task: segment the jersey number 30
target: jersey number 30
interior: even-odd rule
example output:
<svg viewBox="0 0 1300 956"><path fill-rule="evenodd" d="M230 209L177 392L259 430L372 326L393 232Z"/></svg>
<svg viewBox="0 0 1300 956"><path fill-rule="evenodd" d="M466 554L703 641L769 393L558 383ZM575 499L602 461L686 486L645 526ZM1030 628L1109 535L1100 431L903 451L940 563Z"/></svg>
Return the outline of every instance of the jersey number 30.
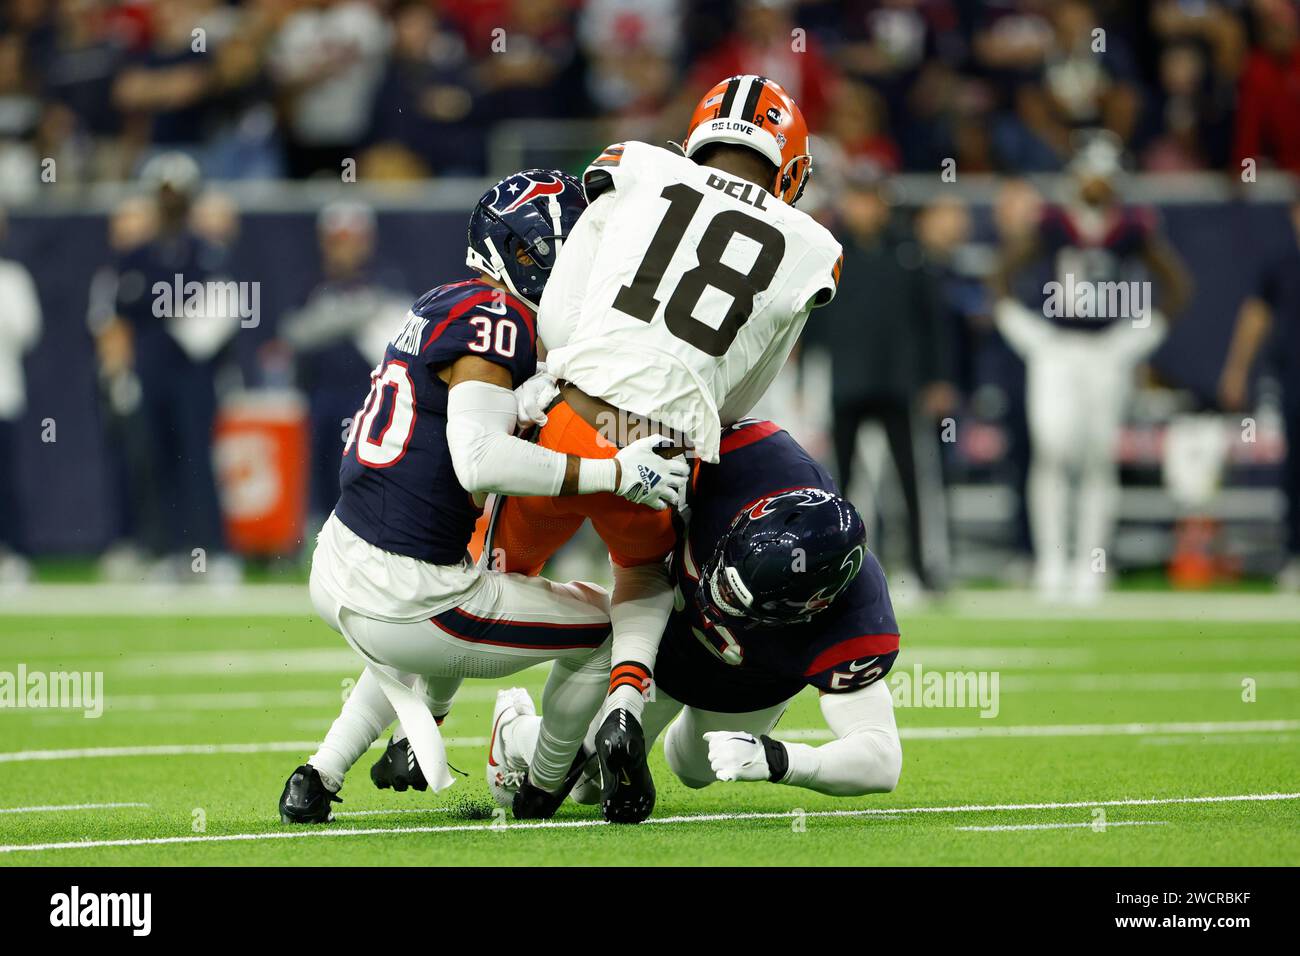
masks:
<svg viewBox="0 0 1300 956"><path fill-rule="evenodd" d="M698 265L682 274L664 310L665 325L674 336L714 357L724 355L751 314L754 296L766 290L773 280L785 251L785 237L774 226L738 210L725 210L715 215L701 236L696 249ZM704 196L687 185L679 183L666 186L660 195L670 204L630 284L620 288L614 300L614 308L644 322L652 322L662 303L654 296ZM706 288L711 286L729 295L731 302L717 327L693 315ZM721 261L733 237L738 234L758 243L759 251L748 271L744 273Z"/></svg>
<svg viewBox="0 0 1300 956"><path fill-rule="evenodd" d="M391 360L371 372L372 387L348 434L343 453L345 457L355 444L358 462L373 468L385 468L394 465L405 455L415 423L415 390L406 362Z"/></svg>

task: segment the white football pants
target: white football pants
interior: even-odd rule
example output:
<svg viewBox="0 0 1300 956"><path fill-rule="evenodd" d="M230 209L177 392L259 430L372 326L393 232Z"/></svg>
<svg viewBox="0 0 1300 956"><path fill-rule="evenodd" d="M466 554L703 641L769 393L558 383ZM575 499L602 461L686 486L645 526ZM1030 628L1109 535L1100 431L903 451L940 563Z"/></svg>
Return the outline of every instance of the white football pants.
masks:
<svg viewBox="0 0 1300 956"><path fill-rule="evenodd" d="M1131 393L1135 366L1159 345L1165 335L1165 321L1156 315L1144 329L1122 321L1099 333L1063 331L1024 309L999 311L998 328L1026 363L1026 403L1032 454L1027 500L1036 557L1036 584L1045 594L1058 595L1070 588L1084 594L1102 590L1107 557L1116 523L1120 489L1115 447Z"/></svg>
<svg viewBox="0 0 1300 956"><path fill-rule="evenodd" d="M562 584L542 578L473 569L465 572L476 578L457 605L421 621L402 623L375 619L346 606L321 584L314 561L310 589L313 602L323 620L342 635L367 664L318 752L308 762L338 781L397 716L432 790L438 791L453 783L446 765L445 749L434 718L444 716L463 677L496 679L545 661L556 661L543 697L547 711L533 780L541 787L554 786L563 777L605 695L610 671L608 594L597 586L580 582Z"/></svg>

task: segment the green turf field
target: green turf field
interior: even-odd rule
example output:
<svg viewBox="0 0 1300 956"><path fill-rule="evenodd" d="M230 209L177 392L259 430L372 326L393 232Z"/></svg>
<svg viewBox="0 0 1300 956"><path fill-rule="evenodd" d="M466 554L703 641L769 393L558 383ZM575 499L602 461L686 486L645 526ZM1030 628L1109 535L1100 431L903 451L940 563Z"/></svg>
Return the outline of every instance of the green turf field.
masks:
<svg viewBox="0 0 1300 956"><path fill-rule="evenodd" d="M368 782L369 755L347 781L336 823L314 829L280 825L275 806L284 780L327 727L355 665L343 641L303 612L234 617L238 594L214 616L131 616L119 601L102 614L0 616L0 672L103 671L106 706L98 720L70 710L0 709L0 865L665 864L1061 864L1294 864L1300 861L1300 623L1292 604L1274 606L1266 596L1199 597L1201 613L1175 595L1157 595L1080 619L1056 611L1039 619L1032 606L1003 597L1006 613L902 612L903 650L894 672L971 670L998 674L998 714L982 719L975 708L908 707L897 710L905 747L902 781L893 794L842 800L771 784L721 784L694 792L675 782L657 752L658 802L654 822L630 829L601 824L595 808L567 805L553 825L492 823L482 771L494 685L469 681L444 727L452 762L471 773L443 796L375 791ZM815 697L805 696L788 711L776 734L813 742L826 737ZM534 668L518 681L538 692L545 672Z"/></svg>

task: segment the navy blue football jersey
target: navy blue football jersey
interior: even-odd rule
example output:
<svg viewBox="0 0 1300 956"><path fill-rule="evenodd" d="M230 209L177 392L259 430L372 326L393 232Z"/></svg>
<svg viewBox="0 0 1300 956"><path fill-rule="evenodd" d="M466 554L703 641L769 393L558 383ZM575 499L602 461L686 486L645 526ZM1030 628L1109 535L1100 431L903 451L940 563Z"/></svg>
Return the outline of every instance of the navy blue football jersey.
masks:
<svg viewBox="0 0 1300 956"><path fill-rule="evenodd" d="M447 386L436 374L462 356L476 356L507 368L515 388L536 372L535 316L521 301L476 279L437 287L417 300L388 346L383 361L371 373L371 388L347 435L340 474L341 494L334 513L351 531L382 550L437 564L455 564L463 559L480 510L456 476L446 439Z"/></svg>
<svg viewBox="0 0 1300 956"><path fill-rule="evenodd" d="M1061 285L1062 302L1069 306L1069 314L1057 315L1052 309L1043 312L1050 322L1074 331L1102 331L1118 321L1135 318L1138 303L1111 303L1109 295L1095 295L1090 303L1086 297L1104 284L1126 282L1138 279L1138 261L1156 228L1154 213L1148 209L1117 206L1110 209L1098 228L1090 233L1068 207L1049 206L1045 209L1039 227L1039 239L1052 264L1052 278ZM1119 304L1121 314L1114 314L1113 304Z"/></svg>
<svg viewBox="0 0 1300 956"><path fill-rule="evenodd" d="M830 607L804 623L776 628L717 626L697 611L694 599L700 568L707 564L720 539L741 510L770 495L793 488L812 487L838 493L831 476L786 433L771 422L744 421L724 431L718 464L702 464L688 499L686 526L671 560L676 601L653 668L656 683L666 694L687 705L710 711L744 713L777 705L810 685L829 693L852 692L887 675L899 651L899 634L882 569L874 556L868 551L858 576Z"/></svg>

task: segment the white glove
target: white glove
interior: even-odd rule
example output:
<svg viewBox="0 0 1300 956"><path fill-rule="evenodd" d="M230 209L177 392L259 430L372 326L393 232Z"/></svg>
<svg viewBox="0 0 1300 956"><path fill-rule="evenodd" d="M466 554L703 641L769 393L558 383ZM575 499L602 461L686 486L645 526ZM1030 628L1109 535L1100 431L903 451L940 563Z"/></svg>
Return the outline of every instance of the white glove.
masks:
<svg viewBox="0 0 1300 956"><path fill-rule="evenodd" d="M703 735L708 742L710 764L719 781L768 781L771 774L764 745L761 740L746 732L712 731Z"/></svg>
<svg viewBox="0 0 1300 956"><path fill-rule="evenodd" d="M537 372L514 391L516 403L518 423L520 428L527 428L533 425L545 425L548 419L545 411L559 394L558 380L548 372L543 362L537 364Z"/></svg>
<svg viewBox="0 0 1300 956"><path fill-rule="evenodd" d="M692 470L682 454L668 460L655 453L656 448L671 444L670 440L658 435L652 435L635 442L620 450L615 457L620 466L620 475L614 492L634 503L647 505L655 510L661 510L679 503Z"/></svg>

